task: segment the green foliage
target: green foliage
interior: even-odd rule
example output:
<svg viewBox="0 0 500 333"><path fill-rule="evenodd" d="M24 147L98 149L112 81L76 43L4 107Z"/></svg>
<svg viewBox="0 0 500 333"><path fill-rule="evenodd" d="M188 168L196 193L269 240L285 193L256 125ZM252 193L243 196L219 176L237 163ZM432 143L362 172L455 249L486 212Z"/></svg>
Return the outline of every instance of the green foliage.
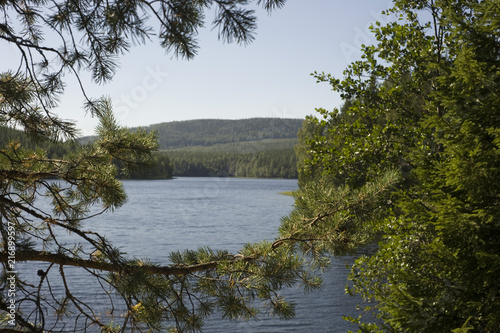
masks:
<svg viewBox="0 0 500 333"><path fill-rule="evenodd" d="M309 167L309 165L306 165L306 161L310 159L314 151L310 149L309 145L306 143L311 140L315 140L320 139L324 132L324 126L321 126L314 117L309 116L302 122L302 127L299 131L297 135L298 139L298 144L294 148L297 159L297 169L302 170ZM315 172L299 172L299 185L303 185L306 181L312 178L307 176ZM318 110L320 112L322 111Z"/></svg>
<svg viewBox="0 0 500 333"><path fill-rule="evenodd" d="M153 152L152 159L145 163L125 163L120 159L112 158L112 162L117 166L117 177L120 179L168 179L172 178L173 167L168 156L159 152ZM69 140L64 142L56 141L35 141L26 136L23 132L7 127L2 127L0 134L0 144L7 144L13 140L25 148L34 149L43 149L49 159L63 159L63 157L81 149L80 144L75 140ZM129 130L123 128L119 130L124 133ZM152 133L150 138L154 137ZM89 142L86 146L90 146Z"/></svg>
<svg viewBox="0 0 500 333"><path fill-rule="evenodd" d="M211 146L219 144L223 144L252 141L259 141L269 139L284 139L289 138L295 140L302 121L301 119L263 118L252 118L248 119L230 120L213 119L193 120L163 123L149 126L143 129L149 131L153 130L158 132L159 140L161 149L172 149L193 146Z"/></svg>
<svg viewBox="0 0 500 333"><path fill-rule="evenodd" d="M252 153L233 153L213 152L209 150L185 150L170 151L166 153L172 163L174 176L197 176L209 177L213 176L234 177L271 178L297 178L296 159L292 148L288 149L272 150L268 150Z"/></svg>
<svg viewBox="0 0 500 333"><path fill-rule="evenodd" d="M326 262L325 258L332 254L341 255L352 253L360 246L366 244L376 236L372 232L372 225L367 225L364 221L369 220L374 224L384 219L387 214L387 193L397 182L400 176L394 171L389 171L374 182L370 182L359 188L355 189L348 186L337 187L324 178L309 181L298 191L294 193L295 199L295 209L290 215L282 219L279 242L284 244L292 253L299 252L310 255L322 268Z"/></svg>
<svg viewBox="0 0 500 333"><path fill-rule="evenodd" d="M162 149L155 157L158 161L155 168L129 174L119 173L120 178L148 179L155 178L171 178L171 176L210 177L214 176L231 177L276 178L297 178L296 157L293 151L294 147L297 143L297 132L302 121L297 119L258 118L234 120L216 120L212 119L175 122L157 124L135 130L153 131L157 133L159 142ZM95 137L83 137L80 142L85 143L92 142Z"/></svg>
<svg viewBox="0 0 500 333"><path fill-rule="evenodd" d="M364 323L363 317L351 320L360 323L360 331L421 332L442 332L457 331L494 332L500 330L500 288L499 197L499 108L499 30L500 4L496 1L419 1L394 1L395 7L388 12L398 17L398 21L382 26L378 23L372 28L379 44L363 47L364 54L361 60L353 63L345 70L343 81L322 73L314 73L318 81L329 83L345 100L344 107L331 112L319 110L323 119L310 118L302 132L301 151L307 160L302 166L300 178L304 195L298 199L299 207L290 217L296 220L323 212L320 208L352 194L338 189L348 188L355 192L378 180L385 170L399 169L401 180L381 197L380 214L361 216L358 229L372 236L353 244L361 244L379 235L378 249L375 254L358 259L351 272L352 287L349 292L361 294L367 302L375 302L367 311L376 313L378 320L374 323ZM331 189L316 207L317 191L309 192L319 182L326 182ZM302 211L303 201L311 210ZM335 253L335 247L327 250Z"/></svg>

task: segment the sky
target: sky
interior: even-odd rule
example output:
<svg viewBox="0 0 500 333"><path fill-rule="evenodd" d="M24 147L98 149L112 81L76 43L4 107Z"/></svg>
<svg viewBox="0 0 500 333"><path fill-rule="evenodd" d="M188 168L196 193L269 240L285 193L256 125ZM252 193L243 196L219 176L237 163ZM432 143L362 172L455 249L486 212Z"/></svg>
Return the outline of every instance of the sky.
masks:
<svg viewBox="0 0 500 333"><path fill-rule="evenodd" d="M376 21L387 22L387 17L380 12L391 7L391 2L387 0L288 0L285 6L270 15L261 9L257 13L257 28L254 41L248 45L228 44L218 40L217 31L208 28L200 30L199 41L200 48L196 57L192 60L177 59L163 50L155 38L146 44L133 47L130 53L120 58L120 67L111 83L99 85L93 83L84 74L84 83L87 94L92 97L108 96L112 99L116 118L121 125L129 127L143 126L164 122L197 119L237 119L259 117L302 118L315 113L316 108L332 109L342 104L338 94L332 91L327 83L316 83L316 79L309 74L315 71L329 73L339 78L349 63L360 59L360 44L370 44L376 42L368 27ZM92 135L98 122L83 110L83 96L75 80L68 76L65 95L55 112L62 118L75 121L82 135ZM8 69L3 66L15 60L16 52L4 48L0 53L0 73Z"/></svg>

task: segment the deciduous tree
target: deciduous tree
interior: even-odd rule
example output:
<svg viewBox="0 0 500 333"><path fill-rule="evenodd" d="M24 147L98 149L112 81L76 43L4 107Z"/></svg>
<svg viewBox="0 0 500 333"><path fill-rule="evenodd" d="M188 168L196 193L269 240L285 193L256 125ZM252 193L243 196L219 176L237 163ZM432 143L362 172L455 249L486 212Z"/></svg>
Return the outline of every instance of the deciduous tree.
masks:
<svg viewBox="0 0 500 333"><path fill-rule="evenodd" d="M358 246L367 242L378 241L378 250L372 255L360 257L352 269L350 291L362 295L378 319L371 323L364 322L364 317L351 319L361 323L361 331L420 332L495 332L500 330L500 265L499 155L500 9L499 1L412 1L398 0L388 13L398 20L385 26L376 23L373 28L378 44L363 46L363 58L353 63L345 70L343 80L321 73L314 74L319 81L326 82L343 97L345 104L342 110L322 111L322 117L314 119L317 127L326 129L307 141L309 159L303 170L308 180L302 184L303 192L298 194L299 212L307 208L306 213L314 216L333 215L327 204L337 202L347 188L354 192L377 181L388 170L398 170L399 180L388 192L384 192L378 206L366 208L379 213L347 226L342 241ZM340 216L340 221L359 221L353 212ZM299 213L295 221L299 221L305 213Z"/></svg>

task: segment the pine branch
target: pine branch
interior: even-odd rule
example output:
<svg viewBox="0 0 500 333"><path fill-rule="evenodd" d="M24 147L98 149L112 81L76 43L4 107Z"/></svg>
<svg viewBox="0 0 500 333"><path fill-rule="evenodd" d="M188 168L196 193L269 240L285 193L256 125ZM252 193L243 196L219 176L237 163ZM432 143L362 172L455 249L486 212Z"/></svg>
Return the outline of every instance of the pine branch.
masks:
<svg viewBox="0 0 500 333"><path fill-rule="evenodd" d="M0 177L3 179L7 179L19 181L32 181L42 179L55 177L59 176L59 175L55 173L45 172L27 172L15 170L0 170Z"/></svg>
<svg viewBox="0 0 500 333"><path fill-rule="evenodd" d="M321 202L314 202L314 206L319 203L319 210L313 217L309 218L300 217L301 219L299 226L289 236L278 239L273 242L271 246L274 250L286 242L301 242L306 244L323 240L333 233L341 233L341 223L343 219L339 217L327 233L325 230L322 235L313 230L321 223L341 212L349 212L353 213L357 211L365 215L371 214L370 207L379 200L379 196L383 193L388 191L392 186L399 181L399 174L394 170L388 170L375 184L367 184L357 191L348 191L342 195L340 191L332 195L325 193L325 201ZM369 212L362 212L367 210Z"/></svg>
<svg viewBox="0 0 500 333"><path fill-rule="evenodd" d="M125 263L121 265L106 262L90 260L75 257L71 257L61 253L52 253L35 250L16 250L16 261L20 262L29 261L35 261L48 262L64 266L73 266L110 272L122 272L135 271L139 269L144 270L146 273L167 276L183 276L197 272L210 270L216 268L220 261L213 261L205 263L182 266L184 265L164 266L129 264ZM243 260L248 261L254 260L253 257L236 256L228 255L230 262L235 262ZM7 262L9 255L3 251L0 254L0 262Z"/></svg>

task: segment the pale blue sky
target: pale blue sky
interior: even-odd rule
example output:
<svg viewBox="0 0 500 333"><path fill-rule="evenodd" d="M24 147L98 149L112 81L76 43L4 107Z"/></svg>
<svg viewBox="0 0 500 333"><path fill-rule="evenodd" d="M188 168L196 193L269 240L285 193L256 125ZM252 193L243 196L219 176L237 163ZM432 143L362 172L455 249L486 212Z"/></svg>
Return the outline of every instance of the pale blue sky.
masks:
<svg viewBox="0 0 500 333"><path fill-rule="evenodd" d="M160 48L156 39L146 45L133 48L131 53L121 58L121 67L112 82L105 85L97 85L86 82L87 94L93 97L108 95L113 99L116 116L121 124L130 127L177 120L212 118L233 119L257 117L279 117L302 118L315 112L315 108L321 107L330 109L341 104L338 95L331 91L327 84L318 84L310 74L314 71L323 71L341 77L343 69L352 61L359 60L361 43L373 43L374 39L367 29L372 22L388 20L379 12L390 7L392 2L385 0L289 0L284 8L269 15L261 10L258 14L258 27L255 41L247 46L224 44L217 40L217 32L206 29L199 32L200 51L193 61L177 60ZM84 135L92 134L97 121L84 113L82 106L83 98L74 80L67 80L68 87L57 113L64 118L75 120ZM7 64L1 58L14 56L12 50L3 50L0 55L0 63ZM8 68L0 68L2 72Z"/></svg>

